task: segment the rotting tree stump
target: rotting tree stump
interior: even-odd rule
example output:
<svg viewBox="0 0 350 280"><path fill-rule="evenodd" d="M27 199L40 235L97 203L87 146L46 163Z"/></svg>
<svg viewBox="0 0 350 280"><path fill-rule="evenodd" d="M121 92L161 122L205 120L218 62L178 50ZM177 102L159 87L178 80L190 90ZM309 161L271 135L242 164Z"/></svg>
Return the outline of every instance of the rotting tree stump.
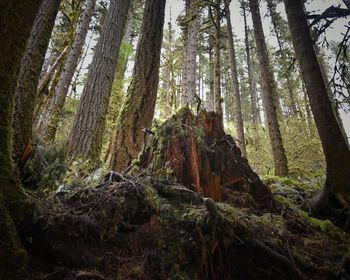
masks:
<svg viewBox="0 0 350 280"><path fill-rule="evenodd" d="M183 108L176 114L170 118L157 129L151 140L140 155L138 160L134 162L134 165L140 168L147 169L150 174L165 179L173 179L188 188L196 191L204 196L213 198L216 202L224 201L224 192L228 191L231 192L249 193L253 198L259 207L267 209L272 207L273 201L271 193L268 187L263 184L256 173L251 169L246 159L241 156L240 150L236 145L232 137L225 133L220 117L216 113L212 112L201 111L199 115L195 116L188 108Z"/></svg>

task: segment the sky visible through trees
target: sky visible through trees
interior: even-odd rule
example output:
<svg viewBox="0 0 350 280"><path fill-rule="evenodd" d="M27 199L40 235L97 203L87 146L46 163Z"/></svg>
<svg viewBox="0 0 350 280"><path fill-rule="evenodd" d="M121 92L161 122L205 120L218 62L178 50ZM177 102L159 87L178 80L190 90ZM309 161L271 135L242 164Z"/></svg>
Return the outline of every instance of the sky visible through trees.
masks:
<svg viewBox="0 0 350 280"><path fill-rule="evenodd" d="M170 0L166 2L165 24L171 22L177 38L181 35L181 31L177 21L178 16L184 13L184 4L182 0ZM237 0L233 0L230 5L233 30L235 36L235 40L242 42L244 41L244 31L243 18L239 3ZM263 0L261 4L261 9L264 31L267 37L269 44L276 48L277 46L277 42L272 30L272 23L267 11L266 3ZM336 0L331 1L321 0L316 0L314 1L307 1L306 7L308 11L319 12L324 11L331 4L335 6L339 5L343 7L344 5L342 1ZM337 42L341 39L341 32L345 30L344 26L349 21L346 19L339 19L332 24L332 28L329 28L326 33L329 41L333 40ZM343 122L344 128L349 138L350 136L350 117L349 113L340 108L339 112ZM84 61L83 70L80 74L82 76L87 74L87 68L91 62L93 53L92 50L97 41L93 41L89 46L88 55ZM334 64L334 55L326 52L328 65L332 71ZM277 6L277 11L286 19L285 11L282 3ZM133 61L129 61L126 76L130 78L132 73L132 65ZM76 89L76 94L80 95L84 87L79 85ZM252 25L250 16L248 18L248 25ZM127 88L128 83L124 84ZM136 45L137 40L135 40Z"/></svg>

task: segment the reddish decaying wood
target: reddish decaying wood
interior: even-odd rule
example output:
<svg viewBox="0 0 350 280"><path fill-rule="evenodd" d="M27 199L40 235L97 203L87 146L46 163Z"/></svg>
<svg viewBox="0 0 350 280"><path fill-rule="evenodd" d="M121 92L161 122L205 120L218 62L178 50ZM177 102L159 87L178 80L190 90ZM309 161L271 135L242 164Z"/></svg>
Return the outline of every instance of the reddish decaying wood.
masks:
<svg viewBox="0 0 350 280"><path fill-rule="evenodd" d="M196 118L189 109L185 109L164 123L159 129L151 142L140 157L139 165L144 168L148 168L152 174L159 175L172 176L176 181L206 197L210 197L217 201L224 201L224 192L228 189L235 191L249 193L259 205L265 208L269 208L272 204L272 199L270 191L260 180L257 174L254 173L249 166L247 160L241 156L240 150L229 135L226 135L219 115L213 112L208 112L202 111Z"/></svg>

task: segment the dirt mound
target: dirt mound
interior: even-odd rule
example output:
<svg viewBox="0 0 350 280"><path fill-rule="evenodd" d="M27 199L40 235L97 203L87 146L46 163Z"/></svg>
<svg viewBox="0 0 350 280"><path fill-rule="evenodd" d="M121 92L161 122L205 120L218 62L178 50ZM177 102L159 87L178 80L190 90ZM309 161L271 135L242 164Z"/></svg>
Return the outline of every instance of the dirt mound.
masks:
<svg viewBox="0 0 350 280"><path fill-rule="evenodd" d="M77 192L53 196L42 205L36 224L41 234L33 234L28 247L32 256L33 270L33 279L304 279L348 279L349 261L346 257L350 243L348 235L342 232L331 224L308 218L307 213L284 207L281 213L265 213L258 209L245 207L250 202L246 202L244 207L229 203L216 203L212 198L205 198L181 185L148 177L131 177L124 174L110 173L100 185L95 188L83 189Z"/></svg>
<svg viewBox="0 0 350 280"><path fill-rule="evenodd" d="M30 254L31 272L27 279L65 280L78 279L259 279L349 279L350 265L349 251L350 245L349 235L337 228L329 221L321 221L310 217L286 197L279 195L275 199L269 188L265 186L251 169L230 136L225 134L217 116L211 113L201 113L197 118L188 110L182 110L158 128L155 135L151 134L147 145L138 160L134 162L128 174L113 172L106 175L101 183L94 187L85 187L71 192L68 188L49 197L36 198L38 209L36 219L22 237Z"/></svg>

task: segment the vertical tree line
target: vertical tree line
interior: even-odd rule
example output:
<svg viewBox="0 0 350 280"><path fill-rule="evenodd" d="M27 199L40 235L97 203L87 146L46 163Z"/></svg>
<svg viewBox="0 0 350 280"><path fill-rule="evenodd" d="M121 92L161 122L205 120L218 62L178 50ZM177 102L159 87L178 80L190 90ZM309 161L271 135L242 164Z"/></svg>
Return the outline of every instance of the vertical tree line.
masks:
<svg viewBox="0 0 350 280"><path fill-rule="evenodd" d="M144 129L150 127L153 119L157 96L159 77L160 55L163 36L163 30L165 10L165 0L147 0L145 5L142 25L135 57L135 63L132 78L122 110L119 117L115 135L115 142L113 148L110 164L110 169L121 171L127 169L133 159L136 159L144 144Z"/></svg>

